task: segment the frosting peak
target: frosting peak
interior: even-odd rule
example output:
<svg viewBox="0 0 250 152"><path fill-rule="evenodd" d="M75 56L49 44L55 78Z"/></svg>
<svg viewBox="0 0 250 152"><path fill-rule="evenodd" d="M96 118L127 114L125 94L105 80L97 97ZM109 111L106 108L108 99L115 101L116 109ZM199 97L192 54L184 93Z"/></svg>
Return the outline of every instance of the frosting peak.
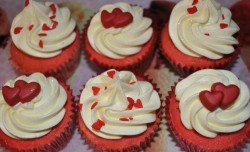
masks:
<svg viewBox="0 0 250 152"><path fill-rule="evenodd" d="M225 55L234 52L234 47L232 46L239 43L233 36L239 29L237 25L231 18L232 15L229 9L221 6L220 4L213 0L200 0L196 1L190 0L181 0L174 8L171 14L169 24L169 30L170 36L173 42L178 49L185 54L190 56L197 57L204 57L215 60L220 59Z"/></svg>
<svg viewBox="0 0 250 152"><path fill-rule="evenodd" d="M32 56L42 58L46 58L53 57L61 53L62 49L71 44L75 40L76 34L74 30L76 23L71 17L70 12L68 8L60 8L54 3L50 2L46 2L45 5L35 1L29 0L26 6L13 20L10 32L14 45L25 53Z"/></svg>
<svg viewBox="0 0 250 152"><path fill-rule="evenodd" d="M82 104L81 115L84 122L88 129L98 136L109 139L119 139L123 136L128 136L135 135L139 134L143 132L147 129L147 124L156 121L156 115L155 111L160 107L160 101L159 96L156 91L153 90L153 86L149 83L145 81L138 81L133 73L126 71L121 71L109 70L96 77L92 78L87 82L83 91L80 98L80 104Z"/></svg>

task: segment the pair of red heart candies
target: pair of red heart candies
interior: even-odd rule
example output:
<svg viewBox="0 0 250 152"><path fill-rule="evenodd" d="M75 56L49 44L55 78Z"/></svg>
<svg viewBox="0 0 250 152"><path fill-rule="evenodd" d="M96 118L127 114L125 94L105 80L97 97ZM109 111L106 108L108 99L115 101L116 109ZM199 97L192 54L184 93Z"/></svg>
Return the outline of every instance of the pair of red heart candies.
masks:
<svg viewBox="0 0 250 152"><path fill-rule="evenodd" d="M2 89L2 93L4 98L6 102L9 106L14 106L19 102L24 103L29 102L39 94L41 90L41 88L39 84L35 82L32 82L28 83L22 80L17 80L19 81L16 81L13 88L8 86L3 86Z"/></svg>
<svg viewBox="0 0 250 152"><path fill-rule="evenodd" d="M214 83L211 88L211 92L207 90L203 91L199 93L199 98L203 105L205 107L209 110L212 111L216 110L219 107L223 109L225 109L228 107L236 100L239 95L240 89L235 85L230 85L226 86L222 83L219 82L215 83Z"/></svg>

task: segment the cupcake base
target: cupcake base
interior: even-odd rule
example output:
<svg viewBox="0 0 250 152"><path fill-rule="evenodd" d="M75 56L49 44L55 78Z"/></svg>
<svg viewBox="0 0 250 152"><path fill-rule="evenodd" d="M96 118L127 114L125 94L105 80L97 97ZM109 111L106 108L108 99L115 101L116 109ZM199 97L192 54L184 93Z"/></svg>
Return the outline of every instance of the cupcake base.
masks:
<svg viewBox="0 0 250 152"><path fill-rule="evenodd" d="M243 128L239 131L233 133L225 134L218 134L217 137L213 138L207 138L203 136L202 136L195 131L186 129L182 123L180 118L179 103L175 96L174 91L173 91L169 93L169 96L166 101L166 115L167 123L170 129L173 133L178 142L180 143L181 147L183 147L185 151L195 152L202 151L231 151L236 149L240 147L247 142L248 137L249 139L250 133L250 120L248 120L245 124L244 128ZM175 91L175 88L171 89Z"/></svg>
<svg viewBox="0 0 250 152"><path fill-rule="evenodd" d="M70 77L76 68L80 61L80 57L81 53L80 48L80 34L78 29L75 29L76 34L76 38L74 42L69 46L63 49L61 54L57 56L50 58L39 58L33 57L24 53L15 46L13 42L12 42L10 50L10 61L18 71L26 75L29 75L35 72L40 72L47 76L51 76L55 77L59 80L65 80Z"/></svg>
<svg viewBox="0 0 250 152"><path fill-rule="evenodd" d="M1 146L11 151L21 151L25 152L36 151L49 151L53 152L58 151L64 147L67 144L71 137L74 131L75 125L74 119L75 117L75 109L74 98L70 89L66 84L60 83L64 88L67 94L67 101L64 107L67 110L63 119L59 124L52 128L52 130L46 135L38 138L30 139L20 139L20 140L12 138L8 136L1 130L0 131L0 146Z"/></svg>
<svg viewBox="0 0 250 152"><path fill-rule="evenodd" d="M161 34L160 44L160 48L161 52L165 58L169 61L176 71L182 76L186 76L196 71L203 69L209 69L207 68L214 69L224 69L230 65L233 61L235 61L240 51L237 47L235 47L235 51L233 53L226 55L221 59L217 60L213 60L203 57L197 58L199 57L192 57L185 54L180 51L176 48L169 35L168 26L168 24L165 24Z"/></svg>

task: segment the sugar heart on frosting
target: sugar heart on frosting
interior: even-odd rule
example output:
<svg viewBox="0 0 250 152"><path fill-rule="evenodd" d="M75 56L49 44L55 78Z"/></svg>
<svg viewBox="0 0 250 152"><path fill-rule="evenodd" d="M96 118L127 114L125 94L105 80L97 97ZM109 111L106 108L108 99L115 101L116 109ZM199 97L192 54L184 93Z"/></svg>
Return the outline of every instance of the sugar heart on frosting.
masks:
<svg viewBox="0 0 250 152"><path fill-rule="evenodd" d="M3 86L2 91L4 99L9 106L14 106L19 102L19 98L20 88L18 87L14 87L12 88L8 86Z"/></svg>
<svg viewBox="0 0 250 152"><path fill-rule="evenodd" d="M199 98L204 107L206 107L208 110L213 111L220 106L220 104L223 98L223 93L219 91L213 91L211 92L206 90L201 92L200 91Z"/></svg>

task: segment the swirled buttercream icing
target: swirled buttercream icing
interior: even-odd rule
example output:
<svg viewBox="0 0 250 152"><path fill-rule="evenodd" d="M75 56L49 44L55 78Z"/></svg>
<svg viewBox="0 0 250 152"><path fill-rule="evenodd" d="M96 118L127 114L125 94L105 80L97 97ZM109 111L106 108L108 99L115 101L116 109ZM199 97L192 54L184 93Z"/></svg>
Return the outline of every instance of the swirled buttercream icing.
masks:
<svg viewBox="0 0 250 152"><path fill-rule="evenodd" d="M2 90L0 90L0 128L4 133L10 137L17 139L30 139L40 137L45 135L49 133L51 129L55 126L63 119L65 112L64 105L67 99L67 95L64 89L58 82L55 78L51 77L46 78L43 74L39 73L35 73L27 77L25 76L21 76L14 80L10 80L3 86L8 86L12 88L14 87L16 81L22 80L28 83L35 82L39 84L41 88L40 93L34 98L30 101L25 103L18 102L15 106L9 106L4 99Z"/></svg>
<svg viewBox="0 0 250 152"><path fill-rule="evenodd" d="M214 0L181 0L174 8L171 14L169 22L169 33L172 40L174 44L178 49L178 50L187 55L195 57L204 57L215 60L223 58L224 55L233 53L235 49L234 49L233 45L238 44L238 41L232 36L240 29L237 25L231 18L232 15L229 9L223 7L218 3Z"/></svg>
<svg viewBox="0 0 250 152"><path fill-rule="evenodd" d="M95 77L90 79L86 84L84 89L80 97L80 104L82 105L81 114L83 120L88 129L96 135L103 138L110 139L119 139L123 136L128 136L137 135L146 131L148 123L153 123L156 119L156 111L160 106L160 99L158 93L154 90L152 85L148 82L144 81L139 81L132 72L126 71L121 71L109 70Z"/></svg>
<svg viewBox="0 0 250 152"><path fill-rule="evenodd" d="M32 1L34 0L29 0L26 6L13 20L10 33L14 44L19 49L25 53L31 56L42 58L48 58L53 57L59 55L62 51L62 49L69 45L74 41L76 37L76 33L74 31L76 23L72 17L71 19L71 14L68 8L62 7L64 8L60 8L54 3L50 2L46 2L45 5L38 2Z"/></svg>
<svg viewBox="0 0 250 152"><path fill-rule="evenodd" d="M186 128L190 130L194 129L196 131L200 134L206 137L212 138L216 137L218 133L230 133L238 131L243 128L245 124L244 122L249 119L250 115L249 92L247 85L236 77L232 72L224 70L217 70L207 69L205 70L201 70L192 74L178 83L175 90L176 97L179 102L180 114L182 123ZM224 84L225 86L236 85L239 89L239 93L238 97L234 100L232 104L225 108L218 107L213 111L208 110L202 103L199 97L200 92L205 91L203 90L211 91L211 87L215 84L218 84L218 82ZM232 96L230 94L224 94L224 98Z"/></svg>
<svg viewBox="0 0 250 152"><path fill-rule="evenodd" d="M131 6L126 3L117 3L105 5L94 15L91 21L87 31L87 36L90 44L93 49L97 52L107 57L115 59L119 59L124 58L128 56L133 55L139 52L145 43L149 41L152 35L153 31L151 26L152 22L151 18L143 17L143 8L136 6ZM131 14L133 19L131 23L125 26L117 28L113 27L107 28L102 24L101 17L103 11L108 11L106 12L112 13L115 8L119 8L122 12ZM124 18L119 16L113 20L121 20Z"/></svg>

